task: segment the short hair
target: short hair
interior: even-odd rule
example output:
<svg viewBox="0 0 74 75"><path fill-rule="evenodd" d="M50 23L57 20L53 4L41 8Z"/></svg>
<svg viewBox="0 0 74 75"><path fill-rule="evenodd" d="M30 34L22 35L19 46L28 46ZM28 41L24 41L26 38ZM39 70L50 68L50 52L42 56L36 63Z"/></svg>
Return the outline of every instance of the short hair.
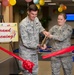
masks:
<svg viewBox="0 0 74 75"><path fill-rule="evenodd" d="M65 20L67 18L66 14L62 12L58 14L61 15L64 17Z"/></svg>
<svg viewBox="0 0 74 75"><path fill-rule="evenodd" d="M37 4L31 4L28 8L27 10L30 11L38 11L38 9L36 5Z"/></svg>

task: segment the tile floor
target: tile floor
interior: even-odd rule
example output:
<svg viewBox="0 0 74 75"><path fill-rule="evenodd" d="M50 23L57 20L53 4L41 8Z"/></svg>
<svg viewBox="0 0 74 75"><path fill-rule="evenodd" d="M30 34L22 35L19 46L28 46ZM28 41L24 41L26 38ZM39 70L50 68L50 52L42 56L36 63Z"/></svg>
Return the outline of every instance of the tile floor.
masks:
<svg viewBox="0 0 74 75"><path fill-rule="evenodd" d="M39 70L38 75L52 75L51 72L51 64L49 59L45 60L42 60L41 57L43 54L43 53L41 54L39 54ZM63 72L62 67L60 70L60 75L64 75ZM73 73L74 69L74 63L73 61L73 66L72 75L74 75L74 71ZM22 74L21 72L20 74ZM44 53L44 54L45 54L46 53Z"/></svg>
<svg viewBox="0 0 74 75"><path fill-rule="evenodd" d="M51 72L51 65L49 61L39 61L39 71L38 75L52 75ZM62 67L60 70L60 75L64 75L63 72ZM74 75L74 71L73 73L74 69L74 63L73 61L73 66L72 75ZM44 65L45 65L45 66L44 67Z"/></svg>
<svg viewBox="0 0 74 75"><path fill-rule="evenodd" d="M49 61L39 61L39 71L38 75L52 75L51 72L51 65ZM62 67L60 70L60 75L64 75L63 72ZM74 69L74 63L73 61L73 66L72 75L74 75L74 71L73 73ZM22 74L21 71L20 74ZM45 66L44 67L44 65L45 65Z"/></svg>

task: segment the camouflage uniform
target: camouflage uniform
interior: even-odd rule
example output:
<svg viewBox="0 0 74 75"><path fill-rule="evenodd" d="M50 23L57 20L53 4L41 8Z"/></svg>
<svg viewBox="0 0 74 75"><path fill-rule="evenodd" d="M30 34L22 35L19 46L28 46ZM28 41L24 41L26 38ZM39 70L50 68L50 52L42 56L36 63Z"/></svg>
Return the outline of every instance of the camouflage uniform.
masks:
<svg viewBox="0 0 74 75"><path fill-rule="evenodd" d="M33 73L31 74L26 70L24 70L21 64L23 63L20 61L19 60L19 64L23 72L23 75L37 75L38 71L38 58L37 49L38 51L37 47L39 43L39 33L45 30L44 29L43 27L42 27L40 22L37 17L36 17L34 21L30 21L28 17L28 16L20 22L20 27L19 25L21 38L20 40L19 49L19 55L24 59L26 59L32 61L35 65L33 69Z"/></svg>
<svg viewBox="0 0 74 75"><path fill-rule="evenodd" d="M52 48L52 52L54 52L58 50L61 50L62 48L66 48L70 46L71 46L70 40L72 32L72 30L71 26L70 26L66 24L64 25L60 28L60 26L56 25L52 27L49 31L53 36L52 39L52 43L51 44ZM51 64L52 68L52 75L60 75L60 67L62 66L64 71L64 75L71 75L72 65L72 52L68 53L66 53L61 55L55 56L57 57L52 57L51 59L51 63L52 65ZM49 40L49 42L50 42L50 41Z"/></svg>

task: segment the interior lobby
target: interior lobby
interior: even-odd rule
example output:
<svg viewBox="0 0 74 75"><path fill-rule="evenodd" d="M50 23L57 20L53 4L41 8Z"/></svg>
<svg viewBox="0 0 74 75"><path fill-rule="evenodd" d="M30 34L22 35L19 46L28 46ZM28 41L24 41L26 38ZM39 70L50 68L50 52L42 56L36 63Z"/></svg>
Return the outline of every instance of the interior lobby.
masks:
<svg viewBox="0 0 74 75"><path fill-rule="evenodd" d="M32 1L34 0L30 0L32 2L27 2L28 0L0 0L0 28L2 25L2 24L5 25L9 26L13 24L16 28L15 27L16 35L15 39L14 39L11 41L7 42L6 38L5 40L1 39L1 35L5 35L6 33L4 33L5 31L8 32L9 32L9 31L12 33L10 34L14 33L12 32L9 30L11 29L8 29L4 31L3 30L1 32L1 28L0 29L0 47L1 47L11 52L12 52L11 54L5 53L7 52L2 52L4 51L0 50L0 75L22 75L22 73L19 67L18 61L19 60L13 57L15 56L14 54L16 54L18 57L19 47L19 41L20 37L19 28L19 24L21 21L21 20L25 18L27 14L27 12L26 12L29 5L35 2ZM41 22L43 27L48 31L49 31L49 30L53 25L57 24L56 18L57 18L58 13L63 12L67 13L66 14L66 15L70 15L73 14L73 15L71 19L73 20L67 20L67 24L71 25L71 26L73 30L72 36L71 39L71 45L73 46L74 44L74 0L44 0L45 3L38 8L39 9L38 18L39 18ZM50 50L46 50L46 51L41 50L38 54L38 62L39 66L38 64L39 69L38 71L38 75L52 75L51 65L51 61L50 58L44 59L42 59L42 56L50 53ZM72 53L73 58L72 56L72 60L73 66L72 72L72 75L74 75L74 50ZM59 7L62 5L63 5L67 8L65 10L61 10L61 8L59 11ZM62 67L61 67L60 71L60 75L64 75L64 73ZM7 35L7 39L8 37L13 38L13 36L8 36ZM10 2L11 4L11 5L7 3L9 2L7 1L12 1ZM15 28L13 27L12 27L13 29ZM5 38L4 36L3 38ZM13 55L12 53L13 53L14 53ZM3 31L3 33L2 32ZM8 35L8 33L7 34Z"/></svg>

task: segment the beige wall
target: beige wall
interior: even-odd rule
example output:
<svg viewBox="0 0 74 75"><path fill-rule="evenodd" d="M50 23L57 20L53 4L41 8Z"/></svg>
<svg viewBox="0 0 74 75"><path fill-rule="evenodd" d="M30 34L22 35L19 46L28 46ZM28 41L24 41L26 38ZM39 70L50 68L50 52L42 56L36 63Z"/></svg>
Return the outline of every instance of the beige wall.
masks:
<svg viewBox="0 0 74 75"><path fill-rule="evenodd" d="M13 22L13 14L12 9L13 11L12 5L11 7L7 6L6 7L2 6L2 14L4 18L5 23L8 22L6 23L11 22ZM5 60L9 58L10 56L2 51L0 49L0 62ZM10 45L10 43L0 43L0 47L1 46L6 49L10 51L12 51L12 49Z"/></svg>
<svg viewBox="0 0 74 75"><path fill-rule="evenodd" d="M18 32L19 30L19 24L22 19L25 18L27 12L26 11L27 9L25 7L21 6L14 6L13 10L14 18L13 16L14 23L15 21L18 25ZM18 49L18 46L19 42L15 42L17 43L14 43L15 47L15 49ZM22 14L20 14L21 9L22 10L24 10L24 13ZM19 37L20 39L20 35L18 35Z"/></svg>

